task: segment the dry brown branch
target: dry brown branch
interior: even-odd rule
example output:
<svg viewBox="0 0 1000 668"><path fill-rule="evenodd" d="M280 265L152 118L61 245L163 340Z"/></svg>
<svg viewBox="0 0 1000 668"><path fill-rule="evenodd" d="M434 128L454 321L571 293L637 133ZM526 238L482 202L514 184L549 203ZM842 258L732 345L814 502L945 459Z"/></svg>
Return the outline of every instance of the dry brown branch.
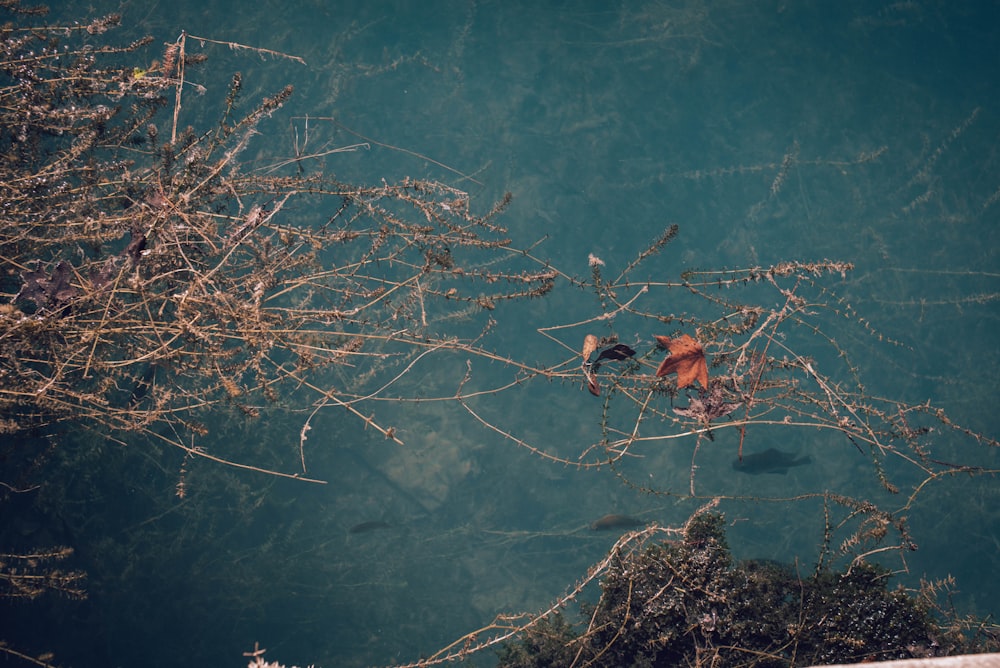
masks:
<svg viewBox="0 0 1000 668"><path fill-rule="evenodd" d="M259 402L278 403L283 392L312 392L314 409L335 404L398 443L394 428L380 425L362 405L377 400L421 358L446 348L496 358L470 340L429 331L458 308L487 312L502 302L544 295L553 287L555 272L535 270L530 262L507 268L517 257L496 218L510 200L506 198L482 215L475 214L469 194L444 184L413 179L370 186L346 184L318 176L280 174L289 161L263 174L242 169L238 159L255 137L257 122L280 107L291 91L287 88L235 118L240 79L235 77L220 129L199 134L181 129L182 92L192 73L189 35L184 33L166 49L162 64L147 70L94 70L93 76L112 76L123 83L106 93L139 98L134 107L102 105L86 70L61 71L55 62L27 54L32 37L9 45L8 61L36 66L38 79L49 79L49 117L63 119L62 99L72 100L77 111L67 134L52 137L48 118L41 115L27 124L12 111L2 118L11 150L27 163L10 163L2 194L8 214L0 231L0 256L12 277L0 313L0 342L6 359L0 397L10 429L25 429L71 421L99 431L136 433L171 442L187 454L256 472L264 469L187 444L207 432L199 416L222 407L234 407L250 418L260 414ZM372 379L368 390L358 381L339 389L330 385L329 370L350 367L356 379ZM300 438L300 473L272 472L305 481L305 421ZM301 200L300 210L328 211L325 222L285 212ZM157 123L170 124L169 143L160 143ZM140 162L126 146L145 144ZM0 88L11 100L15 90ZM95 58L81 61L96 69ZM94 249L77 255L77 246Z"/></svg>
<svg viewBox="0 0 1000 668"><path fill-rule="evenodd" d="M233 42L221 41L193 35L186 35L191 39L196 40L202 43L209 43L223 45L234 51L250 51L263 56L265 55L293 60L306 66L306 61L300 57L260 47L254 47Z"/></svg>

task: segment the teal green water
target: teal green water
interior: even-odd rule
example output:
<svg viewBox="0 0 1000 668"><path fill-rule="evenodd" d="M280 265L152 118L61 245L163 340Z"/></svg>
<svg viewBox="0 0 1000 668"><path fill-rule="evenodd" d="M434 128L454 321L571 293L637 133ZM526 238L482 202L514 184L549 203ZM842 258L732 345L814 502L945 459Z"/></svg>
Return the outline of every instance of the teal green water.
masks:
<svg viewBox="0 0 1000 668"><path fill-rule="evenodd" d="M263 127L251 160L265 164L294 154L296 137L319 150L369 140L371 149L327 155L314 165L345 180L374 183L408 176L438 179L470 191L482 211L507 190L515 199L502 219L518 247L548 237L534 252L568 273L586 278L588 253L621 268L670 223L680 225L680 237L642 267L636 280L676 280L685 268L731 268L789 260L839 259L855 263L855 272L820 280L895 345L868 333L852 319L830 319L827 331L848 351L870 394L941 406L962 426L997 437L1000 271L1000 90L999 13L994 2L697 2L316 2L115 2L125 18L121 41L149 32L163 43L187 33L295 54L307 64L209 45L204 98L188 97L186 122L212 120L232 71L242 71L248 101L294 83L296 96ZM186 500L173 496L181 457L148 445L76 444L62 488L44 498L65 520L90 578L90 601L20 609L22 623L48 629L42 645L70 665L238 665L256 641L283 664L349 666L410 662L489 622L499 612L541 611L599 560L616 537L585 528L596 518L615 511L669 524L681 523L702 501L636 493L608 471L581 471L549 463L485 429L454 404L370 405L407 443L395 446L332 407L316 415L308 438L309 474L329 482L325 487L275 480L197 462L188 473ZM907 556L905 582L956 575L962 609L997 615L1000 493L993 477L943 479L926 491L909 514L918 550ZM749 433L754 447L812 452L813 463L780 476L744 476L731 470L734 438L720 439L699 456L699 493L777 497L824 490L883 499L865 461L849 443L811 433L762 429ZM534 382L475 405L525 439L569 459L599 436L599 409L578 386ZM810 562L823 531L819 505L731 502L721 505L732 523L730 541L738 555ZM566 354L536 330L598 315L593 295L563 285L543 300L500 308L490 348L555 365ZM211 450L294 471L304 413L274 411L253 425L225 415L212 428ZM626 473L659 489L687 494L691 452L646 450ZM443 354L415 367L411 381L430 396L453 394L465 371L465 357ZM942 458L997 468L997 453L941 433ZM659 333L622 317L614 327L627 343ZM476 382L501 383L510 373L477 359ZM650 309L692 308L676 290ZM817 343L817 364L835 367L837 357Z"/></svg>

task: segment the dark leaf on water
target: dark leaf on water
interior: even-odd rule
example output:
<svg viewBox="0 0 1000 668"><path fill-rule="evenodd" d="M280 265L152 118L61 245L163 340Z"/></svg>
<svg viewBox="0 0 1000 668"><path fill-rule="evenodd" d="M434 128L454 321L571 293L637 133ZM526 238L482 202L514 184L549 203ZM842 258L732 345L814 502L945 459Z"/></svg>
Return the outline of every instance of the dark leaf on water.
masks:
<svg viewBox="0 0 1000 668"><path fill-rule="evenodd" d="M71 265L65 261L60 261L49 275L42 269L22 273L21 277L24 283L18 297L33 301L38 308L57 307L64 305L80 292L69 282L72 275Z"/></svg>
<svg viewBox="0 0 1000 668"><path fill-rule="evenodd" d="M71 265L65 261L61 261L56 267L52 276L52 297L55 302L60 304L67 302L77 295L79 291L76 287L72 286L69 281L72 274Z"/></svg>
<svg viewBox="0 0 1000 668"><path fill-rule="evenodd" d="M112 280L119 270L120 258L117 256L112 256L108 258L100 269L91 270L90 275L90 279L94 287L100 289L105 287L111 284Z"/></svg>
<svg viewBox="0 0 1000 668"><path fill-rule="evenodd" d="M24 282L21 290L19 296L27 300L34 302L36 306L43 306L48 302L49 280L48 275L42 270L23 272L20 276Z"/></svg>
<svg viewBox="0 0 1000 668"><path fill-rule="evenodd" d="M624 344L617 344L602 351L593 363L589 365L587 376L588 376L588 389L594 396L600 396L600 388L594 375L600 370L602 360L618 361L628 359L635 355L635 350Z"/></svg>
<svg viewBox="0 0 1000 668"><path fill-rule="evenodd" d="M130 242L124 251L125 255L129 257L134 267L137 264L142 256L143 252L146 248L147 242L146 236L140 232L132 231Z"/></svg>
<svg viewBox="0 0 1000 668"><path fill-rule="evenodd" d="M596 361L598 362L605 359L610 360L622 360L627 359L635 355L635 350L624 344L618 344L610 348L601 351Z"/></svg>

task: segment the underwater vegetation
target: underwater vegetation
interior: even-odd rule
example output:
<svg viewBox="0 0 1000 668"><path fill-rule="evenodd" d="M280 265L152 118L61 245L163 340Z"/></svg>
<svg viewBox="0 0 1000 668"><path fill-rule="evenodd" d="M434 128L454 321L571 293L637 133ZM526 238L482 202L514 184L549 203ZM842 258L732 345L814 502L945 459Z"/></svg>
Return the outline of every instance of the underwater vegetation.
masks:
<svg viewBox="0 0 1000 668"><path fill-rule="evenodd" d="M970 625L941 613L933 597L938 585L924 584L919 593L891 587L891 574L882 567L863 563L838 571L821 568L810 574L792 565L766 560L734 561L726 540L723 515L703 512L689 520L681 539L656 542L616 555L601 583L601 596L596 605L580 604L581 625L571 624L561 612L542 620L517 641L506 644L499 652L501 666L512 668L551 666L732 666L778 667L875 661L990 651L1000 648L1000 638L969 629Z"/></svg>

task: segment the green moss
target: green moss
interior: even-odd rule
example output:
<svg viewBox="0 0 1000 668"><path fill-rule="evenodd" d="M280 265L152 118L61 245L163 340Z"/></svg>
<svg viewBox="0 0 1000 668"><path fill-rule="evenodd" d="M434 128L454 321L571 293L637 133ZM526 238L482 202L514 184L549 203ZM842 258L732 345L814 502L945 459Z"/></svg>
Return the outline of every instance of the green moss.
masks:
<svg viewBox="0 0 1000 668"><path fill-rule="evenodd" d="M572 642L577 636L570 625L558 611L551 616L541 620L528 631L519 642L505 644L499 651L501 665L525 668L545 668L571 665L577 650Z"/></svg>
<svg viewBox="0 0 1000 668"><path fill-rule="evenodd" d="M500 665L511 668L568 665L577 657L577 665L610 666L671 666L694 665L776 667L895 659L982 650L941 624L928 601L901 590L888 591L889 572L863 563L843 572L823 571L803 578L790 566L768 561L747 561L734 564L725 539L722 515L703 514L690 521L683 540L665 542L615 558L602 582L602 595L597 605L583 608L581 618L588 621L586 629L574 629L560 616L532 628L519 642L510 644L502 651Z"/></svg>

